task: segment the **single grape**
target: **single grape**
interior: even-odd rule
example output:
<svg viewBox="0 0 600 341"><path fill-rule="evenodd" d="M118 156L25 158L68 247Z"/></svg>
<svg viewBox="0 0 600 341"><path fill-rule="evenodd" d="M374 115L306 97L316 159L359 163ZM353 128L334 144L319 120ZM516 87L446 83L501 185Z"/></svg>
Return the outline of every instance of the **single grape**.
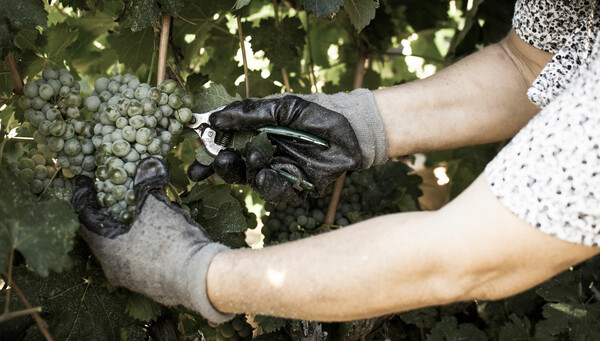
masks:
<svg viewBox="0 0 600 341"><path fill-rule="evenodd" d="M39 87L39 97L44 100L49 100L54 94L54 90L50 84L43 84L43 85Z"/></svg>
<svg viewBox="0 0 600 341"><path fill-rule="evenodd" d="M126 172L123 168L115 167L109 173L109 178L112 183L116 185L124 184L126 181L128 177Z"/></svg>
<svg viewBox="0 0 600 341"><path fill-rule="evenodd" d="M110 81L106 77L102 77L98 79L97 79L94 84L95 91L96 91L99 93L108 89L108 86Z"/></svg>
<svg viewBox="0 0 600 341"><path fill-rule="evenodd" d="M32 99L38 95L39 93L39 89L36 83L31 82L27 82L29 83L25 84L23 89L24 95L31 99Z"/></svg>
<svg viewBox="0 0 600 341"><path fill-rule="evenodd" d="M72 75L68 73L64 73L58 77L63 86L72 87L75 82L75 81Z"/></svg>
<svg viewBox="0 0 600 341"><path fill-rule="evenodd" d="M57 71L52 68L48 67L50 68L47 68L42 71L42 75L43 79L47 81L51 79L57 79L59 75Z"/></svg>
<svg viewBox="0 0 600 341"><path fill-rule="evenodd" d="M67 140L64 145L64 151L67 155L72 156L74 156L81 153L82 148L81 144L78 139L74 138L73 139Z"/></svg>
<svg viewBox="0 0 600 341"><path fill-rule="evenodd" d="M143 145L149 145L153 140L153 134L151 130L147 128L143 127L139 129L138 129L136 133L136 142Z"/></svg>

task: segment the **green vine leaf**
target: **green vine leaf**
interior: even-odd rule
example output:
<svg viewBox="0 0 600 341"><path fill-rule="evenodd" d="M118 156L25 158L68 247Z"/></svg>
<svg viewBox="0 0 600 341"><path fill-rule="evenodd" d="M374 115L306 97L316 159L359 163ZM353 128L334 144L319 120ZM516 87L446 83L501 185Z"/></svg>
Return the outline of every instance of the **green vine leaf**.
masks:
<svg viewBox="0 0 600 341"><path fill-rule="evenodd" d="M426 308L418 309L406 312L399 314L399 317L405 322L409 324L413 324L420 328L425 328L429 329L433 327L436 323L438 318L438 309L434 307L428 307Z"/></svg>
<svg viewBox="0 0 600 341"><path fill-rule="evenodd" d="M120 18L120 23L122 27L129 28L133 31L136 32L148 27L158 24L160 13L160 11L153 0L125 0L125 8Z"/></svg>
<svg viewBox="0 0 600 341"><path fill-rule="evenodd" d="M147 28L139 31L135 31L124 29L120 33L110 36L109 38L112 48L116 50L118 54L119 61L134 71L137 70L140 65L145 65L149 66L154 52L154 30L151 28Z"/></svg>
<svg viewBox="0 0 600 341"><path fill-rule="evenodd" d="M254 321L260 325L263 329L265 333L272 333L277 331L284 327L287 323L287 320L285 319L273 317L269 316L257 315L254 317Z"/></svg>
<svg viewBox="0 0 600 341"><path fill-rule="evenodd" d="M145 322L155 321L161 314L162 305L145 296L135 293L131 293L128 299L125 309L128 314L135 319L140 321Z"/></svg>
<svg viewBox="0 0 600 341"><path fill-rule="evenodd" d="M375 16L376 10L379 5L379 1L369 0L346 0L344 6L345 11L347 12L353 25L356 29L359 32L363 30Z"/></svg>
<svg viewBox="0 0 600 341"><path fill-rule="evenodd" d="M23 29L35 30L37 25L45 29L48 15L44 7L44 2L41 0L23 0L15 1L5 0L0 5L0 59L4 59L7 54L15 50L14 42L14 37Z"/></svg>
<svg viewBox="0 0 600 341"><path fill-rule="evenodd" d="M475 341L479 340L484 341L488 339L485 333L474 325L469 323L465 323L458 325L457 319L453 316L446 316L433 327L427 337L428 341L458 340L470 340Z"/></svg>
<svg viewBox="0 0 600 341"><path fill-rule="evenodd" d="M210 184L196 184L189 193L181 198L183 203L187 205L190 209L191 216L206 230L211 239L220 241L231 247L240 247L245 245L244 238L238 235L246 231L247 227L246 218L239 201L231 195L231 186L226 184L219 185L215 186Z"/></svg>
<svg viewBox="0 0 600 341"><path fill-rule="evenodd" d="M0 269L4 270L9 264L9 252L13 248L19 251L25 258L29 267L43 276L47 276L51 270L59 272L71 265L68 253L73 248L73 238L79 225L76 215L68 205L56 200L52 200L39 202L35 196L31 194L28 187L7 171L0 171L0 187L6 195L0 203Z"/></svg>
<svg viewBox="0 0 600 341"><path fill-rule="evenodd" d="M107 283L99 264L92 260L86 244L79 238L71 253L74 264L69 270L46 277L40 277L32 273L24 266L16 267L13 272L13 277L33 306L43 306L45 320L53 337L58 340L144 340L146 336L143 324L131 317L125 310L126 303L132 293L126 290L116 290ZM26 333L26 341L44 339L36 325L32 325Z"/></svg>
<svg viewBox="0 0 600 341"><path fill-rule="evenodd" d="M531 326L529 319L525 317L521 320L516 314L512 314L509 316L509 320L501 329L499 335L499 341L522 340L526 340L530 338Z"/></svg>
<svg viewBox="0 0 600 341"><path fill-rule="evenodd" d="M276 25L275 18L269 18L261 20L259 26L251 28L249 33L252 37L251 43L255 51L262 50L267 58L275 65L281 68L285 67L294 61L300 54L301 49L304 45L306 32L303 30L301 21L296 17L286 17L281 21L280 25Z"/></svg>
<svg viewBox="0 0 600 341"><path fill-rule="evenodd" d="M317 17L330 18L336 13L339 12L340 8L344 5L344 0L304 0L304 7L307 12L313 12Z"/></svg>
<svg viewBox="0 0 600 341"><path fill-rule="evenodd" d="M202 92L201 92L197 99L197 103L193 109L194 112L201 113L210 111L219 107L230 103L236 101L242 100L242 97L238 94L231 96L223 86L219 84L213 84ZM192 88L191 91L195 91Z"/></svg>
<svg viewBox="0 0 600 341"><path fill-rule="evenodd" d="M250 140L246 146L246 149L257 149L261 151L267 158L267 159L271 159L275 152L276 148L271 142L268 138L267 132L261 132Z"/></svg>

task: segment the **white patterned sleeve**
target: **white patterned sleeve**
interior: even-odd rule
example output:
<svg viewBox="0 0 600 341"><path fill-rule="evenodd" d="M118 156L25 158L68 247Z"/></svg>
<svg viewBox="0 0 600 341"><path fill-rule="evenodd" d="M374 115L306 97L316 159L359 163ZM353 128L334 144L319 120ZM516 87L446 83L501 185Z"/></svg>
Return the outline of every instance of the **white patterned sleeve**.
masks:
<svg viewBox="0 0 600 341"><path fill-rule="evenodd" d="M581 24L581 19L589 17L590 6L588 0L517 0L515 7L515 12L513 18L513 27L520 38L537 48L555 54L565 44L573 33Z"/></svg>
<svg viewBox="0 0 600 341"><path fill-rule="evenodd" d="M591 246L600 246L600 54L597 50L566 90L551 102L523 128L486 168L485 175L492 191L506 207L523 220L544 232L570 242Z"/></svg>

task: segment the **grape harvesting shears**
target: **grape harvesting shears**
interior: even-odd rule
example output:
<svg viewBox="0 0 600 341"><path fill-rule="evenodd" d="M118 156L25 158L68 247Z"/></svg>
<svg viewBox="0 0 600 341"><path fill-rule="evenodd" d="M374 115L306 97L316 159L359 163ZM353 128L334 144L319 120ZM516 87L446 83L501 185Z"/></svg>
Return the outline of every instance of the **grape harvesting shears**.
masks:
<svg viewBox="0 0 600 341"><path fill-rule="evenodd" d="M226 149L229 138L222 139L217 141L218 132L211 127L209 119L212 114L222 110L226 106L222 106L204 113L193 113L192 118L187 125L197 133L208 154L214 157L218 155L220 151ZM264 132L268 134L282 136L297 140L311 143L324 148L329 148L329 143L321 138L308 133L281 126L265 126L257 129L258 132ZM272 167L298 190L314 190L314 185L306 180L303 180L300 173L294 165L275 165Z"/></svg>

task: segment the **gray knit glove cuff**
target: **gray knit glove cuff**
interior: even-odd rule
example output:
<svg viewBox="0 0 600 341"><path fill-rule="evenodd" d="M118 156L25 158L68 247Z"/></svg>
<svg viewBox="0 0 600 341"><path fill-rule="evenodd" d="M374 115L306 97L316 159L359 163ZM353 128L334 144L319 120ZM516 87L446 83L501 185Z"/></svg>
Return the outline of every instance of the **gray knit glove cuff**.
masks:
<svg viewBox="0 0 600 341"><path fill-rule="evenodd" d="M142 210L127 233L121 234L113 238L104 237L89 230L84 226L79 230L80 234L88 243L102 265L105 274L113 285L126 287L133 291L146 295L161 303L170 306L181 304L199 313L212 322L222 323L232 319L234 315L220 312L213 307L208 297L206 287L206 276L211 262L218 253L230 249L225 246L211 241L201 227L189 219L183 211L152 195L147 196Z"/></svg>
<svg viewBox="0 0 600 341"><path fill-rule="evenodd" d="M293 95L318 104L328 109L339 113L346 117L350 123L358 139L361 150L363 164L363 168L368 168L372 166L384 163L388 158L388 147L387 138L383 123L378 110L373 93L367 89L362 88L354 90L349 93L342 92L330 95L320 93L308 95L300 95L292 93L280 94L269 97L282 97L286 95Z"/></svg>

